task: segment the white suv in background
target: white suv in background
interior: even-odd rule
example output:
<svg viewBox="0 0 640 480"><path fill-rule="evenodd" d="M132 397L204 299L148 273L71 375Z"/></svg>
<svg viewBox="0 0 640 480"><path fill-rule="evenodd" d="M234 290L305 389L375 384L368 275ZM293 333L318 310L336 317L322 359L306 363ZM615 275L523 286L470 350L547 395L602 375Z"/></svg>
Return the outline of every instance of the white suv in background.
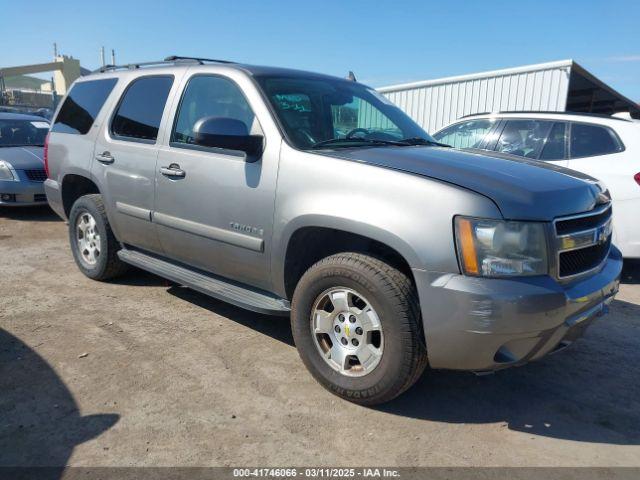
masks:
<svg viewBox="0 0 640 480"><path fill-rule="evenodd" d="M630 120L602 115L554 112L510 112L466 116L432 135L436 140L457 148L496 151L520 156L537 161L544 161L573 169L602 180L610 190L614 206L614 242L619 248L625 258L640 258L640 155L640 121Z"/></svg>

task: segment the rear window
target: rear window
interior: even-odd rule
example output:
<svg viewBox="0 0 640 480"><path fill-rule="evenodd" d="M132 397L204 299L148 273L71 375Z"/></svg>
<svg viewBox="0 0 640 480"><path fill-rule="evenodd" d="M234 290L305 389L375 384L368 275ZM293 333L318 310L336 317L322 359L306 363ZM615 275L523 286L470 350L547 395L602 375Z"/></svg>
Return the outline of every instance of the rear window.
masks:
<svg viewBox="0 0 640 480"><path fill-rule="evenodd" d="M5 118L0 118L0 147L31 146L43 146L45 138L49 128L49 124L45 119L37 120L29 120Z"/></svg>
<svg viewBox="0 0 640 480"><path fill-rule="evenodd" d="M615 153L622 151L623 147L615 134L609 128L593 125L576 123L572 123L571 128L571 145L570 150L571 154L571 158L585 157Z"/></svg>
<svg viewBox="0 0 640 480"><path fill-rule="evenodd" d="M61 133L79 134L84 135L89 131L106 100L118 80L114 78L82 82L75 84L67 96L56 118L51 131Z"/></svg>
<svg viewBox="0 0 640 480"><path fill-rule="evenodd" d="M155 142L165 106L173 81L173 76L142 77L132 82L124 93L112 122L111 133L115 136L147 142Z"/></svg>

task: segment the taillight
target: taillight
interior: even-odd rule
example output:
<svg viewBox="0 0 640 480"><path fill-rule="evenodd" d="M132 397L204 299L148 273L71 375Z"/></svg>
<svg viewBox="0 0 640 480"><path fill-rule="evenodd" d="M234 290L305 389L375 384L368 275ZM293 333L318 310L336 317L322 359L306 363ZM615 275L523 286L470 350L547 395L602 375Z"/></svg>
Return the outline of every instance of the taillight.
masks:
<svg viewBox="0 0 640 480"><path fill-rule="evenodd" d="M49 178L48 156L48 154L49 133L47 133L44 144L43 153L44 167L47 178Z"/></svg>
<svg viewBox="0 0 640 480"><path fill-rule="evenodd" d="M639 186L640 184L640 172L634 175L634 179Z"/></svg>

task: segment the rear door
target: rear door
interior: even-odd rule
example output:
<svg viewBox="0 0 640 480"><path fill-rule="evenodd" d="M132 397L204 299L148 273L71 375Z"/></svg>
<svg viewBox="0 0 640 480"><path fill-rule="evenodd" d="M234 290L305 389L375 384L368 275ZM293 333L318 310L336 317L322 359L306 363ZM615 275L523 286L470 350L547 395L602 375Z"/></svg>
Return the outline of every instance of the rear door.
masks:
<svg viewBox="0 0 640 480"><path fill-rule="evenodd" d="M606 181L606 177L617 184L614 178L618 175L628 175L629 167L624 158L624 145L615 132L607 126L578 122L571 122L570 133L570 141L569 164L570 168L583 172L596 178L601 178Z"/></svg>
<svg viewBox="0 0 640 480"><path fill-rule="evenodd" d="M625 256L635 255L640 249L640 239L637 230L640 192L637 184L634 179L634 174L640 170L637 157L632 149L627 150L627 146L612 128L608 126L581 122L571 122L570 131L569 168L585 173L604 182L609 191L614 202L613 210L614 214L614 243L621 248ZM637 136L639 132L632 132Z"/></svg>
<svg viewBox="0 0 640 480"><path fill-rule="evenodd" d="M156 162L158 151L156 143L166 104L175 80L173 75L147 75L134 78L126 87L114 109L113 113L103 124L96 141L92 171L94 175L100 182L110 216L110 221L117 237L121 242L156 252L161 250L155 229L151 222L151 215L154 199Z"/></svg>
<svg viewBox="0 0 640 480"><path fill-rule="evenodd" d="M60 184L62 180L61 175L67 173L77 173L89 171L91 167L94 148L98 130L97 126L103 123L108 109L105 105L114 88L118 82L118 78L99 78L95 80L82 80L75 83L65 98L56 116L50 131L48 147L49 166L51 178Z"/></svg>

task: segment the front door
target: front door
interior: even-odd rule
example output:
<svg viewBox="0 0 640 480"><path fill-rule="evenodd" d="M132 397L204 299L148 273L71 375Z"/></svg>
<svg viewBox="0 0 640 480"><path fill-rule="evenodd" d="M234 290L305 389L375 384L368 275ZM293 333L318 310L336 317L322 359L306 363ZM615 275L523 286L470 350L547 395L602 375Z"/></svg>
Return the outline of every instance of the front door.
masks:
<svg viewBox="0 0 640 480"><path fill-rule="evenodd" d="M227 77L195 72L187 81L173 121L173 127L168 139L159 149L155 209L153 217L163 249L167 256L182 262L225 277L261 288L269 288L268 262L269 244L271 237L279 146L279 142L267 142L261 158L249 158L242 152L194 145L194 125L200 119L207 117L224 117L242 121L252 134L263 133L254 109L235 81Z"/></svg>

